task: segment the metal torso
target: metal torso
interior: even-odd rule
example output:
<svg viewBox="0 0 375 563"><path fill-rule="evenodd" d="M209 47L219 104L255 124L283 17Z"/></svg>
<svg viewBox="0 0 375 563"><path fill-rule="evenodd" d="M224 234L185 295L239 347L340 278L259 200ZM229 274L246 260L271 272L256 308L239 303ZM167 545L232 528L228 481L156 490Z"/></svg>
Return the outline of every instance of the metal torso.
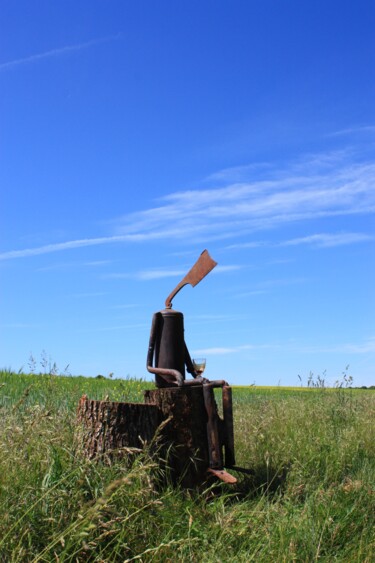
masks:
<svg viewBox="0 0 375 563"><path fill-rule="evenodd" d="M158 313L158 325L156 333L155 350L155 367L160 368L173 369L179 371L185 380L185 350L183 313L168 308L163 310ZM157 383L163 383L157 379L163 379L156 375Z"/></svg>

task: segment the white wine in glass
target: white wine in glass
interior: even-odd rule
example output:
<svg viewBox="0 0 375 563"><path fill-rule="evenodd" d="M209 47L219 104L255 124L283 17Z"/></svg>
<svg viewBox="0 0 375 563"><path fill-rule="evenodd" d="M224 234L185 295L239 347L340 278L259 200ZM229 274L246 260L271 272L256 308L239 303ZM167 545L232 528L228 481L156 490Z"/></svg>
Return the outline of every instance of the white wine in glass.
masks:
<svg viewBox="0 0 375 563"><path fill-rule="evenodd" d="M192 360L193 365L194 369L199 376L201 376L203 373L205 369L206 365L206 359L204 358L197 358Z"/></svg>

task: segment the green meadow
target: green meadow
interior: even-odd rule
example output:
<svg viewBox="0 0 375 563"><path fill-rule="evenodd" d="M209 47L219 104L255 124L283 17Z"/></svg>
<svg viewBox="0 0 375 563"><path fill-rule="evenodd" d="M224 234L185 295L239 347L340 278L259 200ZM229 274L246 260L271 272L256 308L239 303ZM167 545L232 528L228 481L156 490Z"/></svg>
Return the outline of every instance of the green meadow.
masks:
<svg viewBox="0 0 375 563"><path fill-rule="evenodd" d="M148 381L101 379L52 375L16 374L9 370L0 372L0 562L121 562L126 561L247 562L312 561L373 562L375 558L375 391L339 387L330 390L320 386L293 388L233 387L235 441L237 464L248 469L248 475L236 474L239 483L234 486L220 484L189 492L168 486L156 487L154 478L156 462L147 449L130 463L115 461L110 465L83 459L76 438L75 408L82 393L93 399L142 402L144 390L153 387Z"/></svg>

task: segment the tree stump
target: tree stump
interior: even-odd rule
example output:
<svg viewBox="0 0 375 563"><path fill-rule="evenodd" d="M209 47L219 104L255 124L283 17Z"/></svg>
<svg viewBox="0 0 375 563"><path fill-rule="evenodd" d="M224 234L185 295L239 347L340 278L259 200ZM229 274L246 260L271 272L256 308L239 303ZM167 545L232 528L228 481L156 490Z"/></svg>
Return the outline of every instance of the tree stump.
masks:
<svg viewBox="0 0 375 563"><path fill-rule="evenodd" d="M207 470L209 466L209 442L207 432L208 415L206 410L202 386L192 386L147 390L144 394L144 404L89 400L85 395L80 399L77 411L80 433L79 439L85 453L90 459L104 455L111 460L117 453L127 454L126 448L143 448L144 444L154 441L152 451L156 454L158 463L167 479L174 484L178 484L186 488L193 488L207 481ZM217 407L213 397L213 390L209 389L212 394L213 416L217 413Z"/></svg>
<svg viewBox="0 0 375 563"><path fill-rule="evenodd" d="M207 480L207 470L209 466L207 431L207 414L204 401L202 386L193 387L178 387L158 389L145 391L144 397L146 404L156 405L159 409L163 420L168 422L160 428L159 439L162 455L165 461L165 466L172 482L187 488L194 488Z"/></svg>
<svg viewBox="0 0 375 563"><path fill-rule="evenodd" d="M99 455L107 454L111 457L122 448L143 448L144 443L152 441L160 421L159 408L151 404L142 404L89 400L85 394L79 401L77 416L81 431L80 442L82 443L85 455L91 459Z"/></svg>

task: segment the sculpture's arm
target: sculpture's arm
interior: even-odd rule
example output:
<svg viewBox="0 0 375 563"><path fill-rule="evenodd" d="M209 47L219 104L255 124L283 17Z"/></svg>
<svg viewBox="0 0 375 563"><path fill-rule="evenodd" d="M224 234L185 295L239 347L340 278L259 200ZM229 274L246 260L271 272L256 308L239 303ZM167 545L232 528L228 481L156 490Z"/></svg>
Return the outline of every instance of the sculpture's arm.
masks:
<svg viewBox="0 0 375 563"><path fill-rule="evenodd" d="M195 379L198 375L194 368L193 362L192 362L190 354L188 349L186 343L184 343L185 351L185 363L187 372L190 373Z"/></svg>
<svg viewBox="0 0 375 563"><path fill-rule="evenodd" d="M157 334L157 330L158 322L160 314L156 313L153 316L148 350L146 366L148 371L153 374L162 377L165 382L168 386L182 386L184 383L184 379L182 374L178 370L162 368L153 367L154 353Z"/></svg>

